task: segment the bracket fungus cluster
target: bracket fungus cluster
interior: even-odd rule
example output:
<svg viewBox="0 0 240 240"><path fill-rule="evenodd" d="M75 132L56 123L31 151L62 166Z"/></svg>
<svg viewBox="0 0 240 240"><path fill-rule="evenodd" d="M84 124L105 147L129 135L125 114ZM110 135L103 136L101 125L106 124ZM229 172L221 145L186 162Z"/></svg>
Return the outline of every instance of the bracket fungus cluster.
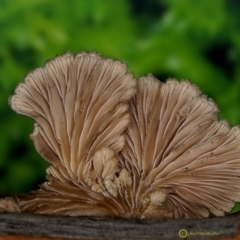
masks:
<svg viewBox="0 0 240 240"><path fill-rule="evenodd" d="M19 197L17 202L9 198L0 200L0 210L62 215L134 218L205 218L212 214L216 216L222 216L231 210L236 202L240 201L240 127L230 128L227 121L218 121L218 109L214 102L201 94L198 88L189 82L170 79L163 83L152 76L144 76L137 80L132 74L127 73L127 68L124 63L110 59L105 59L96 53L81 52L75 57L69 53L47 62L43 68L39 68L27 75L24 83L19 84L10 100L11 107L18 113L32 117L36 122L31 137L37 150L50 164L47 170L47 181L41 185L40 189Z"/></svg>

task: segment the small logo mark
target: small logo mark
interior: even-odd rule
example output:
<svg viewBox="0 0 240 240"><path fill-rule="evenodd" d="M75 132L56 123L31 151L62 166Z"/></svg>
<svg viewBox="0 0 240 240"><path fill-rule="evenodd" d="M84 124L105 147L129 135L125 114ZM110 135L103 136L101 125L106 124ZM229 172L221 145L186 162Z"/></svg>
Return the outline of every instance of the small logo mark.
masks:
<svg viewBox="0 0 240 240"><path fill-rule="evenodd" d="M188 234L187 230L183 229L179 230L179 237L182 238L186 238Z"/></svg>

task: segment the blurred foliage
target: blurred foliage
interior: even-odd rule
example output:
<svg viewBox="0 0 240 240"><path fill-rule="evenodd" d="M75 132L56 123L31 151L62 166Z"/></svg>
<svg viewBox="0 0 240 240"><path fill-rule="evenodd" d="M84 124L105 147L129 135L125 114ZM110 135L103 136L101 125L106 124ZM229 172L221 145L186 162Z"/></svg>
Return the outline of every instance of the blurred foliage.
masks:
<svg viewBox="0 0 240 240"><path fill-rule="evenodd" d="M240 14L240 2L236 0L196 0L192 1L170 0L122 0L118 1L102 0L21 0L17 1L9 0L0 0L0 118L1 124L0 147L0 194L14 194L22 192L28 192L33 189L44 180L47 164L36 152L28 136L33 131L33 120L18 115L12 112L8 105L8 98L14 91L15 86L20 82L29 71L44 64L46 60L68 51L75 53L84 50L88 51L96 50L106 57L118 58L128 63L129 69L138 76L151 73L163 81L169 77L175 77L179 79L189 79L198 85L204 94L213 99L218 105L221 110L220 117L228 120L232 126L240 122Z"/></svg>

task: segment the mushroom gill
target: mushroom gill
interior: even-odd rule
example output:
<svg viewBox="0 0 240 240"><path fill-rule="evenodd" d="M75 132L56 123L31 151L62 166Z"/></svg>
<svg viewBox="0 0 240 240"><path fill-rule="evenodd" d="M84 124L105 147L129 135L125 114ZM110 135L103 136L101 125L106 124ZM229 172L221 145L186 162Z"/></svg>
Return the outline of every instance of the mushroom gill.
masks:
<svg viewBox="0 0 240 240"><path fill-rule="evenodd" d="M9 197L4 198L0 199L0 212L20 212L20 208L19 206L18 199L16 199Z"/></svg>
<svg viewBox="0 0 240 240"><path fill-rule="evenodd" d="M116 215L120 206L116 208L116 201L108 196L106 200L107 191L114 191L112 181L119 170L116 155L124 147L125 139L122 134L131 120L127 102L135 95L137 83L132 74L126 74L127 68L122 62L102 58L99 54L82 52L74 58L70 52L47 62L43 68L38 68L26 76L25 82L20 84L15 90L15 94L10 100L11 107L18 113L32 117L36 121L33 133L31 137L37 150L51 165L47 170L47 177L48 181L43 184L40 189L20 198L20 207L22 211L51 214L86 215ZM110 156L110 159L103 159Z"/></svg>
<svg viewBox="0 0 240 240"><path fill-rule="evenodd" d="M225 212L229 212L240 198L240 130L237 126L230 129L226 121L218 121L218 110L213 101L202 96L198 88L187 81L179 82L171 78L164 84L151 76L139 78L137 94L129 104L132 115L132 121L125 133L126 144L119 155L120 165L132 173L134 183L130 195L132 196L135 214L141 217L162 217L163 207L173 213L174 218L207 218L210 213L216 216L223 216Z"/></svg>
<svg viewBox="0 0 240 240"><path fill-rule="evenodd" d="M31 137L37 150L50 164L47 170L47 181L41 185L40 189L19 197L20 211L44 214L56 214L78 216L114 216L126 218L206 218L210 213L216 216L222 216L231 210L235 202L240 201L240 129L236 127L230 128L226 121L218 121L218 109L213 101L202 95L198 88L187 81L179 82L171 78L164 84L152 76L142 77L137 81L132 74L128 74L126 65L118 61L102 58L99 54L82 52L74 58L70 53L58 57L46 63L45 67L36 69L26 77L25 81L16 88L14 96L10 100L11 107L18 113L32 117L36 122Z"/></svg>

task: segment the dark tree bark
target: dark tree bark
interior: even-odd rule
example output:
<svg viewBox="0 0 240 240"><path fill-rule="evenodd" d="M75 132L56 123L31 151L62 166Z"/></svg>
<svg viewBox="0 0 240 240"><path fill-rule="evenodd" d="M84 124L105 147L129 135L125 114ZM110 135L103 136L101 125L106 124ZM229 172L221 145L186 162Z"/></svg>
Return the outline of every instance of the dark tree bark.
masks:
<svg viewBox="0 0 240 240"><path fill-rule="evenodd" d="M238 230L240 221L240 216L238 215L219 218L213 218L201 220L161 220L109 219L82 217L49 216L28 214L2 213L0 215L0 239L30 239L28 236L34 237L42 240L51 238L64 239L70 238L75 239L129 239L127 240L136 239L180 239L179 233L183 237L187 234L189 235L184 239L229 239L229 237L240 237Z"/></svg>

